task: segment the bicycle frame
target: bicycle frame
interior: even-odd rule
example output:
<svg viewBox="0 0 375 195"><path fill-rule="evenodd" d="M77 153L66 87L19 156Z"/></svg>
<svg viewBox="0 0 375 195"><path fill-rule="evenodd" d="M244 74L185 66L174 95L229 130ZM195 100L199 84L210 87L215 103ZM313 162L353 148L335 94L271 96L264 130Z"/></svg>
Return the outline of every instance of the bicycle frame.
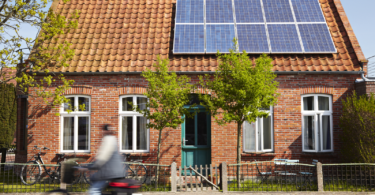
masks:
<svg viewBox="0 0 375 195"><path fill-rule="evenodd" d="M37 163L42 166L46 174L51 178L53 178L53 175L51 174L51 170L49 170L47 169L41 156L41 148L36 148L40 150L34 158ZM56 171L60 169L61 165L62 164L59 164L60 157L58 157L57 164L58 165L59 165L57 169L56 170Z"/></svg>

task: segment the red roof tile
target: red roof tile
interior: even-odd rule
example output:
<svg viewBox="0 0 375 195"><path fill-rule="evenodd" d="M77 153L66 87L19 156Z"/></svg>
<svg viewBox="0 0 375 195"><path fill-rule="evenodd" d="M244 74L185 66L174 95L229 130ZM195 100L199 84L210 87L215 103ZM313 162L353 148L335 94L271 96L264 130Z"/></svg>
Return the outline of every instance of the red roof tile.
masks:
<svg viewBox="0 0 375 195"><path fill-rule="evenodd" d="M70 63L70 67L57 70L63 72L139 72L151 67L157 56L170 59L170 69L174 71L190 71L194 72L207 71L214 71L218 65L216 55L176 55L172 54L175 1L167 0L72 0L65 4L61 0L52 5L57 12L66 16L75 9L80 10L79 27L68 34L60 36L61 40L71 42L76 55ZM320 0L321 6L338 52L334 54L270 54L273 59L274 71L360 71L360 61L366 61L364 56L341 4L340 0ZM250 54L249 58L254 62L259 55Z"/></svg>

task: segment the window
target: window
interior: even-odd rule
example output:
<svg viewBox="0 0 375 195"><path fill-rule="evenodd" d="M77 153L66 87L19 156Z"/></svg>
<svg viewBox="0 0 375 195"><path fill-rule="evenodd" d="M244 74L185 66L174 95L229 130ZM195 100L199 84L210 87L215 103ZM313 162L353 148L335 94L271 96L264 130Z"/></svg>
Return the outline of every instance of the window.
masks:
<svg viewBox="0 0 375 195"><path fill-rule="evenodd" d="M90 152L90 122L91 106L90 108L91 98L88 96L80 96L66 96L70 101L62 106L60 111L61 119L61 152ZM70 114L67 110L71 110Z"/></svg>
<svg viewBox="0 0 375 195"><path fill-rule="evenodd" d="M244 127L244 151L247 152L272 152L273 150L273 108L271 107L270 109L266 109L267 112L269 112L269 116L266 118L257 118L256 122L251 123L251 124L246 121L245 120Z"/></svg>
<svg viewBox="0 0 375 195"><path fill-rule="evenodd" d="M332 101L331 96L327 95L323 95L303 95L302 98L302 143L304 152L329 152L333 151L332 116Z"/></svg>
<svg viewBox="0 0 375 195"><path fill-rule="evenodd" d="M143 96L139 96L133 95L135 96L124 96L120 97L120 108L119 112L120 118L120 130L119 134L120 140L120 152L149 152L149 131L146 126L147 120L143 115L137 112L132 109L132 104L137 105L142 109L145 109L146 107L147 98Z"/></svg>

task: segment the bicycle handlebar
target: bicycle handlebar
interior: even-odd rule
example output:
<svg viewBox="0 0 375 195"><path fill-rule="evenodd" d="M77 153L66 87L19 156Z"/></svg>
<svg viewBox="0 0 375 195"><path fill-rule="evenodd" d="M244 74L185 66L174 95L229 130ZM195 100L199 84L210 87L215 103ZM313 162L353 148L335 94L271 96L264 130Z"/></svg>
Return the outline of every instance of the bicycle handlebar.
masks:
<svg viewBox="0 0 375 195"><path fill-rule="evenodd" d="M45 147L41 148L36 145L34 147L35 149L39 149L39 152L40 154L42 149L47 150L51 150L47 147Z"/></svg>

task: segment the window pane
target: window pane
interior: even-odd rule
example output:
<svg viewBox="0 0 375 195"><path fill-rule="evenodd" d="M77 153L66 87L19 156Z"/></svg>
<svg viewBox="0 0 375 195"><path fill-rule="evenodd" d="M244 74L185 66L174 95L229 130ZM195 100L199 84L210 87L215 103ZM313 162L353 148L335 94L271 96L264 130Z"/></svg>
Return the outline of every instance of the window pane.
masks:
<svg viewBox="0 0 375 195"><path fill-rule="evenodd" d="M314 110L314 97L304 97L303 100L303 104L304 110Z"/></svg>
<svg viewBox="0 0 375 195"><path fill-rule="evenodd" d="M123 117L122 120L122 150L132 150L132 144L133 146L132 139L133 119L133 117Z"/></svg>
<svg viewBox="0 0 375 195"><path fill-rule="evenodd" d="M264 142L263 149L267 150L272 149L272 133L271 120L271 116L270 116L266 118L263 118L263 144Z"/></svg>
<svg viewBox="0 0 375 195"><path fill-rule="evenodd" d="M327 97L320 97L319 95L318 100L318 104L319 110L325 110L329 111L329 98Z"/></svg>
<svg viewBox="0 0 375 195"><path fill-rule="evenodd" d="M88 150L89 148L89 117L78 117L78 150Z"/></svg>
<svg viewBox="0 0 375 195"><path fill-rule="evenodd" d="M74 97L70 97L72 98L66 98L70 101L68 103L64 103L64 111L72 110L73 112L74 108Z"/></svg>
<svg viewBox="0 0 375 195"><path fill-rule="evenodd" d="M257 123L258 127L257 135L258 145L258 151L261 151L262 149L262 145L261 134L262 120L263 119L259 118L257 120L258 125Z"/></svg>
<svg viewBox="0 0 375 195"><path fill-rule="evenodd" d="M307 150L315 150L315 137L314 120L314 116L305 116L303 117L304 121L303 120L304 124L303 130L304 132L304 149Z"/></svg>
<svg viewBox="0 0 375 195"><path fill-rule="evenodd" d="M192 117L194 118L186 117L185 122L185 140L188 140L186 141L185 141L185 145L195 145L195 132L194 117Z"/></svg>
<svg viewBox="0 0 375 195"><path fill-rule="evenodd" d="M125 97L127 98L123 98L122 101L122 111L133 111L132 106L130 103L133 103L133 97Z"/></svg>
<svg viewBox="0 0 375 195"><path fill-rule="evenodd" d="M255 139L256 133L256 127L255 123L251 123L251 124L246 121L245 120L244 126L245 124L245 150L250 151L255 151L255 147L256 143Z"/></svg>
<svg viewBox="0 0 375 195"><path fill-rule="evenodd" d="M323 140L323 150L331 150L331 131L330 120L330 116L322 116L322 120Z"/></svg>
<svg viewBox="0 0 375 195"><path fill-rule="evenodd" d="M78 98L78 103L79 111L90 111L90 109L89 98L81 97ZM84 105L84 109L81 109L81 106Z"/></svg>
<svg viewBox="0 0 375 195"><path fill-rule="evenodd" d="M147 98L141 97L137 97L137 104L141 110L145 110L146 108Z"/></svg>
<svg viewBox="0 0 375 195"><path fill-rule="evenodd" d="M63 120L63 150L73 150L74 148L74 117L64 117Z"/></svg>
<svg viewBox="0 0 375 195"><path fill-rule="evenodd" d="M137 150L147 150L147 129L146 125L147 123L147 119L144 117L142 117L138 116L137 119Z"/></svg>
<svg viewBox="0 0 375 195"><path fill-rule="evenodd" d="M197 137L198 141L198 145L207 145L207 116L206 112L199 112L197 115L197 119L198 133Z"/></svg>

